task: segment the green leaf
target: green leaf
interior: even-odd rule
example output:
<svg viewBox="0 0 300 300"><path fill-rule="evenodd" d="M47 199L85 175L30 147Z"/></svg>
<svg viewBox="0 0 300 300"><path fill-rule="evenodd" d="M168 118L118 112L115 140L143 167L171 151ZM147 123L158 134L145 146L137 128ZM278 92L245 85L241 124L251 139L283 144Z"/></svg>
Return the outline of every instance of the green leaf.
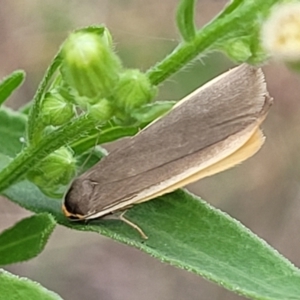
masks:
<svg viewBox="0 0 300 300"><path fill-rule="evenodd" d="M60 296L53 292L48 290L39 284L26 278L19 277L8 272L4 270L0 269L0 300L18 300L16 299L25 300L56 300L63 300Z"/></svg>
<svg viewBox="0 0 300 300"><path fill-rule="evenodd" d="M136 230L119 221L109 220L95 220L85 224L68 221L61 212L61 202L46 197L33 185L25 181L11 187L3 193L7 197L19 205L35 212L47 212L52 214L60 224L78 230L96 232L137 248L166 263L188 270L237 293L253 299L291 300L299 299L300 291L300 271L276 251L238 222L222 212L212 207L202 200L186 192L181 190L148 202L135 206L126 213L126 218L138 225L148 235L148 240L143 240ZM5 164L5 158L0 156L0 164Z"/></svg>
<svg viewBox="0 0 300 300"><path fill-rule="evenodd" d="M25 72L21 70L16 70L6 77L0 82L0 106L4 103L7 98L11 95L13 91L19 87L22 83L25 77Z"/></svg>
<svg viewBox="0 0 300 300"><path fill-rule="evenodd" d="M195 1L196 0L181 0L178 6L177 11L176 17L177 25L178 28L184 41L188 42L194 39L196 35L196 28L194 23Z"/></svg>
<svg viewBox="0 0 300 300"><path fill-rule="evenodd" d="M53 217L49 214L43 213L44 214L35 215L28 218L22 220L16 224L12 227L6 230L0 234L0 265L10 264L23 261L28 260L38 255L44 248L46 243L51 234L54 229L56 223Z"/></svg>
<svg viewBox="0 0 300 300"><path fill-rule="evenodd" d="M10 109L5 107L0 107L0 135L1 139L0 148L0 153L13 157L21 151L24 146L22 140L25 136L25 128L27 119L25 115L19 112L16 112Z"/></svg>

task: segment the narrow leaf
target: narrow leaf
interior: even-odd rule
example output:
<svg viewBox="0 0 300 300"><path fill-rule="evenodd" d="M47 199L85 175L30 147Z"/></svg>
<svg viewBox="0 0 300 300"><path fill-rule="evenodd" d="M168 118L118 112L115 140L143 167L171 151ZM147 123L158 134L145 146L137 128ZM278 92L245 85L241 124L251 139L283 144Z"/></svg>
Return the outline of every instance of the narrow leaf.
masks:
<svg viewBox="0 0 300 300"><path fill-rule="evenodd" d="M0 82L0 106L5 102L7 98L11 95L13 91L19 87L22 83L25 77L25 72L21 70L16 70L6 77Z"/></svg>
<svg viewBox="0 0 300 300"><path fill-rule="evenodd" d="M4 270L0 269L0 300L15 300L19 299L26 300L24 299L37 300L63 300L60 296L53 292L48 290L39 284L26 278L19 277L8 272Z"/></svg>
<svg viewBox="0 0 300 300"><path fill-rule="evenodd" d="M176 17L177 25L181 35L184 40L184 41L188 42L195 38L196 34L196 29L194 21L195 1L196 0L181 0L178 6L177 11Z"/></svg>
<svg viewBox="0 0 300 300"><path fill-rule="evenodd" d="M16 224L12 227L6 230L0 234L0 265L10 264L23 261L28 260L38 255L44 248L46 243L54 228L56 223L52 216L48 214L42 213L44 214L35 215L28 218L22 220Z"/></svg>
<svg viewBox="0 0 300 300"><path fill-rule="evenodd" d="M10 109L5 107L0 107L0 135L1 139L0 148L0 153L13 157L21 151L24 146L24 141L26 121L27 120L26 116L19 112L16 112Z"/></svg>
<svg viewBox="0 0 300 300"><path fill-rule="evenodd" d="M148 237L148 240L143 240L135 230L124 223L112 220L94 220L87 224L68 221L61 212L61 203L45 196L33 185L25 181L13 186L2 194L23 207L36 212L47 212L52 214L60 224L78 230L96 232L139 249L162 261L197 274L232 291L253 299L291 300L299 299L300 291L300 271L276 251L237 221L220 211L212 207L202 200L186 192L181 190L148 202L135 206L126 213L126 217L131 221L141 227ZM4 158L0 156L0 163L4 164Z"/></svg>

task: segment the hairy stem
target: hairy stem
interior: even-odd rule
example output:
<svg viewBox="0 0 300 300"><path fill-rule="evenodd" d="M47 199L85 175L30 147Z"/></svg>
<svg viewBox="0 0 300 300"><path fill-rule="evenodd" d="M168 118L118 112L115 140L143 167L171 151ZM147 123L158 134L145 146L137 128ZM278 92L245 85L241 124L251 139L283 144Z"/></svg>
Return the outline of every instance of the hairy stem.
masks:
<svg viewBox="0 0 300 300"><path fill-rule="evenodd" d="M96 126L95 121L90 119L85 116L80 116L75 122L71 122L51 133L45 137L36 145L30 145L26 148L8 165L0 172L0 191L4 190L24 177L28 170L32 168L41 160L54 151L65 145L73 142L79 138L79 136L83 136L88 135L90 131L94 130L95 126Z"/></svg>

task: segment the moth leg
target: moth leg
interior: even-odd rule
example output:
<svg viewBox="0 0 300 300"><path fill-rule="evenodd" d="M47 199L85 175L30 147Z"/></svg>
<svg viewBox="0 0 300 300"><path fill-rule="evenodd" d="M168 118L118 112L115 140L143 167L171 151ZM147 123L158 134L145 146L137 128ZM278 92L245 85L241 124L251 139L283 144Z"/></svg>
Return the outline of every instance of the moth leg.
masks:
<svg viewBox="0 0 300 300"><path fill-rule="evenodd" d="M124 217L124 216L127 211L128 210L123 211L118 217L119 219L133 228L138 231L142 238L144 239L148 239L148 238L141 228L135 224Z"/></svg>

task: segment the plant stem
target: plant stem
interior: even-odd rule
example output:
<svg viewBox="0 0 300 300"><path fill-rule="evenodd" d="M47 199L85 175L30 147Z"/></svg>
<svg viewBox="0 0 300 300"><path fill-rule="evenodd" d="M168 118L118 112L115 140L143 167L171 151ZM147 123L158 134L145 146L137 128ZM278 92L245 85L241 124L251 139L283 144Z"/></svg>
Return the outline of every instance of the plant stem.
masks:
<svg viewBox="0 0 300 300"><path fill-rule="evenodd" d="M80 116L75 122L71 122L62 127L43 138L39 144L35 145L30 145L26 148L8 165L0 172L0 191L4 190L24 177L28 170L32 168L41 160L54 151L65 145L74 141L78 139L80 135L88 135L90 131L94 129L96 125L94 120L85 116Z"/></svg>
<svg viewBox="0 0 300 300"><path fill-rule="evenodd" d="M183 42L169 55L163 60L147 71L148 78L153 85L157 85L164 81L167 78L174 74L178 71L189 62L195 58L199 55L203 54L209 48L219 40L214 37L218 34L220 30L218 26L213 26L211 27L207 27L202 31L190 42ZM226 30L226 26L227 27L233 26L229 23L224 25L223 29Z"/></svg>
<svg viewBox="0 0 300 300"><path fill-rule="evenodd" d="M195 8L195 0L181 0L179 4L178 5L176 17L177 25L178 28L184 41L188 42L194 39L196 35L196 29L194 20Z"/></svg>
<svg viewBox="0 0 300 300"><path fill-rule="evenodd" d="M146 73L150 81L153 85L157 85L164 81L167 78L174 74L191 61L200 55L204 55L209 49L214 50L218 49L218 46L225 40L247 34L247 28L252 25L250 24L257 20L257 12L261 11L265 11L278 1L274 0L239 1L235 0L220 13L220 14L197 33L194 39L189 42L183 42L177 46L172 53L168 55L165 59L158 63L147 71Z"/></svg>
<svg viewBox="0 0 300 300"><path fill-rule="evenodd" d="M227 41L234 37L238 37L246 34L252 23L257 21L258 12L265 12L269 10L272 5L278 2L278 0L233 0L230 5L213 20L197 33L194 39L189 42L182 43L169 55L163 60L147 71L147 76L153 85L157 85L175 73L184 66L199 55L203 55L208 50L216 50L223 41ZM75 121L71 122L51 133L36 143L32 143L38 130L40 104L44 93L53 75L60 65L60 59L58 53L47 71L34 97L33 105L28 118L28 123L27 134L29 146L22 151L7 167L0 172L0 191L4 190L24 177L27 171L52 152L65 145L78 140L78 135L87 135L93 131L97 123L83 115ZM258 16L262 18L263 14Z"/></svg>
<svg viewBox="0 0 300 300"><path fill-rule="evenodd" d="M54 58L51 64L48 68L44 77L40 83L36 93L32 101L32 105L29 114L28 118L27 131L27 139L29 144L33 141L35 136L36 130L39 126L36 124L39 119L40 105L44 93L46 88L48 85L50 80L60 64L59 53L54 57Z"/></svg>

